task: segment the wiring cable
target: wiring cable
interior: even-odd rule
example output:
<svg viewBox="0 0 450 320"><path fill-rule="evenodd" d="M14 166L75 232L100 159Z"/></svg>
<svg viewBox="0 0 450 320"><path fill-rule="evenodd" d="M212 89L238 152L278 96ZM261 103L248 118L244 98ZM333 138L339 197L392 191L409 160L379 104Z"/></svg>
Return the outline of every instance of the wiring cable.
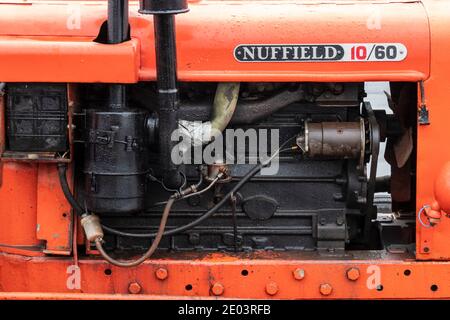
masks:
<svg viewBox="0 0 450 320"><path fill-rule="evenodd" d="M228 200L232 195L237 193L250 179L265 167L270 164L273 160L283 149L291 141L297 137L293 136L286 140L268 159L253 167L221 200L217 204L202 215L188 224L164 231L163 236L171 236L185 231L195 227L216 213ZM75 199L70 191L66 177L67 164L58 164L59 174L61 184L65 197L72 206L78 215L82 216L85 212ZM117 230L102 224L102 227L105 231L118 236L140 238L155 238L158 233L133 233Z"/></svg>
<svg viewBox="0 0 450 320"><path fill-rule="evenodd" d="M207 219L216 213L228 200L232 195L237 193L250 179L265 167L270 164L273 160L287 144L297 137L293 136L285 141L277 150L273 155L266 160L255 166L236 184L232 190L227 193L217 204L206 212L201 216L195 220L185 225L168 230L164 232L163 236L171 236L185 231L193 228L200 224ZM156 236L156 233L133 233L120 231L109 227L102 224L103 229L108 232L112 234L126 237L145 238L152 238Z"/></svg>

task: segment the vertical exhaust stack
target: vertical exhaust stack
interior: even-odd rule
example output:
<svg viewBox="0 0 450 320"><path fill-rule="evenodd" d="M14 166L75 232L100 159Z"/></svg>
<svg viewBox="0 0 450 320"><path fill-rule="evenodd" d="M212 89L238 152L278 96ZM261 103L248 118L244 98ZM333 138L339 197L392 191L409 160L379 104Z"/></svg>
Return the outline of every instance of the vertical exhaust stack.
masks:
<svg viewBox="0 0 450 320"><path fill-rule="evenodd" d="M84 166L85 194L87 210L96 213L120 213L139 212L145 209L145 199L147 183L147 175L149 171L148 150L148 139L146 125L148 114L145 110L135 109L127 105L126 86L122 84L109 84L109 96L106 108L88 109L86 113L86 127L87 131ZM129 40L128 0L109 0L107 28L108 32L108 44L114 45Z"/></svg>
<svg viewBox="0 0 450 320"><path fill-rule="evenodd" d="M107 40L108 44L117 44L128 40L128 31L129 27L128 16L128 0L108 0L108 10L107 33ZM126 109L126 87L121 84L111 84L109 87L109 108L113 110Z"/></svg>
<svg viewBox="0 0 450 320"><path fill-rule="evenodd" d="M175 19L174 15L189 11L188 7L187 0L140 0L140 8L139 12L143 14L152 14L154 18L155 46L157 75L158 100L159 108L160 156L163 173L163 182L169 188L179 188L182 183L182 178L179 171L179 166L175 165L171 158L171 153L177 142L171 140L171 135L178 127L178 116L179 102L177 86L177 70L175 27Z"/></svg>

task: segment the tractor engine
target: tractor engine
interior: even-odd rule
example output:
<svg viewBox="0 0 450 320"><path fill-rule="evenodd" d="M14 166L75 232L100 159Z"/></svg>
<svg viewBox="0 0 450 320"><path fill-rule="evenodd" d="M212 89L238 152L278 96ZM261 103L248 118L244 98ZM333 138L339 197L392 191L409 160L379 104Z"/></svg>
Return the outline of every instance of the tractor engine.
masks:
<svg viewBox="0 0 450 320"><path fill-rule="evenodd" d="M149 246L157 233L162 211L170 198L174 199L165 229L168 233L159 244L159 249L221 251L288 250L339 252L354 248L376 249L382 247L375 194L390 192L390 177L376 177L381 142L396 141L407 132L396 115L373 109L365 100L364 83L180 83L176 98L178 127L171 132L158 103L158 84L141 83L124 87L89 84L71 87L72 95L76 96L75 110L70 120L73 136L67 136L67 86L56 84L10 84L6 86L7 99L6 108L8 152L4 154L11 157L36 155L65 159L67 142L73 140L75 197L69 192L65 175L67 166L63 160L58 164L63 187L86 229L101 237L108 250L138 252ZM127 97L116 105L111 93L119 89ZM34 118L37 109L43 113ZM173 149L165 150L172 143Z"/></svg>
<svg viewBox="0 0 450 320"><path fill-rule="evenodd" d="M108 111L107 100L89 100L108 92L106 87L87 85L80 88L81 108L74 116L76 152L78 156L76 182L79 203L86 205L86 211L96 213L103 223L120 233L105 233L106 246L112 250L144 249L150 245L152 239L125 234L153 234L157 232L162 209L172 193L177 195L165 229L171 230L197 219L223 201L222 205L207 219L185 231L164 237L159 247L174 250L249 250L262 249L285 250L322 250L333 251L360 246L368 248L377 247L377 211L373 201L375 192L388 192L387 184L375 177L380 141L399 136L403 132L394 116L372 110L369 104L364 102L364 83L179 83L179 134L172 136L183 155L174 166L176 177L165 176L167 159L161 151L161 137L171 136L173 132L163 132L158 112L157 89L141 84L129 88L131 108L123 111ZM207 127L221 119L219 112L234 101L235 106L225 130L212 141L202 141ZM258 164L277 152L276 160L251 178L229 197L230 191ZM168 177L179 184L166 184Z"/></svg>
<svg viewBox="0 0 450 320"><path fill-rule="evenodd" d="M418 109L417 102L425 97L423 83L415 80L410 62L429 51L400 43L394 36L384 41L376 37L369 43L353 41L297 41L265 40L250 27L238 38L229 29L223 39L214 39L227 50L210 48L209 55L203 57L200 50L185 43L194 36L175 26L179 18L186 27L189 8L187 0L165 1L143 0L130 17L127 0L109 0L108 13L94 40L85 45L97 50L119 50L107 58L119 60L142 49L142 54L120 65L102 66L117 73L101 80L56 82L42 81L7 81L2 84L5 130L2 134L2 161L45 164L54 169L62 208L67 203L77 219L67 230L83 230L70 235L76 244L46 252L71 252L83 245L85 256L100 255L111 264L121 267L137 266L156 253L196 252L242 254L265 251L344 256L353 251L367 251L401 247L403 251L415 241L416 155L417 125L429 125L428 110L424 101ZM375 107L367 100L366 83L371 80L386 80L385 104ZM193 14L208 16L209 5L197 4ZM390 173L381 176L377 167L384 157ZM183 69L178 67L180 42L183 46L182 55ZM222 54L227 58L219 63L221 70L213 70ZM47 176L40 173L38 183L45 183ZM44 228L49 246L48 234L59 234ZM178 41L176 30L182 33L183 42ZM387 74L375 77L378 68ZM260 37L252 45L248 37ZM236 10L235 6L228 4L226 10ZM389 19L389 31L396 25ZM327 67L317 72L319 64ZM197 39L195 46L205 45ZM49 198L40 194L39 201ZM147 67L150 60L155 69ZM136 261L131 258L143 253ZM81 58L76 63L88 63Z"/></svg>

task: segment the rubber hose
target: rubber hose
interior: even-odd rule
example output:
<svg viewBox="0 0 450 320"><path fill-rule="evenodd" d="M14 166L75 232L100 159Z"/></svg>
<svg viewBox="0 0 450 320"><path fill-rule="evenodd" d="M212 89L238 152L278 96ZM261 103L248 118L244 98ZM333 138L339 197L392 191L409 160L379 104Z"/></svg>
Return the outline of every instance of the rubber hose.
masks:
<svg viewBox="0 0 450 320"><path fill-rule="evenodd" d="M211 123L211 128L216 131L221 133L226 128L234 114L238 100L240 87L240 82L233 82L231 83L219 83L216 90L213 106L212 118Z"/></svg>
<svg viewBox="0 0 450 320"><path fill-rule="evenodd" d="M74 210L77 215L82 216L85 212L76 200L73 195L68 184L66 174L67 168L67 164L63 163L59 163L61 164L58 164L58 171L60 184L64 195L67 200Z"/></svg>

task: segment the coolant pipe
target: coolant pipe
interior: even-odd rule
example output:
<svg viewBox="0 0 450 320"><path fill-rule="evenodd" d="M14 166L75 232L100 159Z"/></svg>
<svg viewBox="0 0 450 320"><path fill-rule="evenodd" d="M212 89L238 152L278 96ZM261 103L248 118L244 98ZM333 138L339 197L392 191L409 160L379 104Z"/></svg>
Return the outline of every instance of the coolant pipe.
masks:
<svg viewBox="0 0 450 320"><path fill-rule="evenodd" d="M305 99L305 93L303 87L299 86L296 90L285 90L264 99L253 101L248 101L242 100L238 101L236 108L229 124L236 125L248 125L266 118L272 114L291 104ZM191 122L208 121L211 117L211 103L208 101L200 101L195 102L184 102L182 108L179 113L180 118Z"/></svg>
<svg viewBox="0 0 450 320"><path fill-rule="evenodd" d="M228 125L235 111L239 95L240 83L219 83L216 92L213 107L213 112L211 122L211 127L214 136L214 131L219 132L223 132Z"/></svg>
<svg viewBox="0 0 450 320"><path fill-rule="evenodd" d="M179 127L181 132L193 145L197 146L208 143L223 132L230 122L235 112L238 100L240 87L240 83L236 82L230 83L219 83L217 87L214 100L211 120L203 123L194 121L179 120Z"/></svg>

